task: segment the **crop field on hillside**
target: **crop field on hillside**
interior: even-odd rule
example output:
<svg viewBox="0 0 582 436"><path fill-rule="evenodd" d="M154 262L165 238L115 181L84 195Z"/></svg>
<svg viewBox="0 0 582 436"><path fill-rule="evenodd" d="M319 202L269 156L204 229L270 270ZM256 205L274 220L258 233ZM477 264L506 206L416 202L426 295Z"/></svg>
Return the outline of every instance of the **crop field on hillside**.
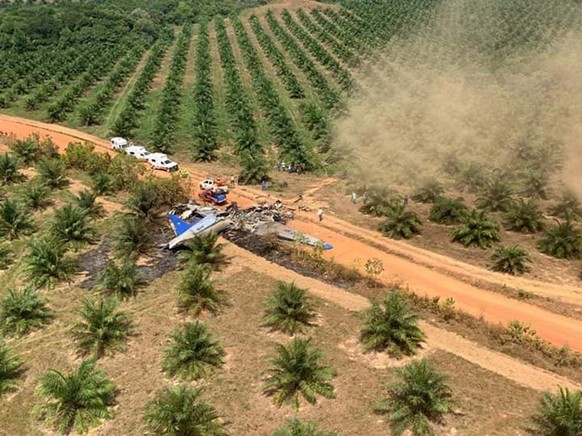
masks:
<svg viewBox="0 0 582 436"><path fill-rule="evenodd" d="M302 165L307 169L323 169L325 163L337 160L330 146L331 120L342 111L347 97L357 86L356 75L361 65L407 21L415 21L433 2L397 3L386 12L379 5L359 10L331 7L250 10L237 17L206 19L193 25L169 26L160 29L157 39L142 37L134 30L122 38L113 32L107 41L97 41L89 48L74 39L83 37L81 29L58 41L49 68L45 68L41 52L32 52L29 59L19 61L18 72L4 75L0 88L0 103L7 113L84 128L101 136L116 135L128 137L160 151L178 153L199 160L213 159L219 150L238 155L245 173L252 181L277 159ZM377 15L372 23L367 16L381 10L391 19L384 22ZM12 50L5 50L4 55L13 62ZM184 81L186 69L194 78ZM3 65L6 71L12 70L11 63ZM102 50L99 44L106 44L107 50ZM87 52L90 56L74 55Z"/></svg>
<svg viewBox="0 0 582 436"><path fill-rule="evenodd" d="M297 416L306 424L342 434L366 434L371 429L378 434L386 433L388 424L374 405L386 395L387 386L398 380L398 370L414 360L401 354L399 359L380 352L365 353L359 338L363 315L337 306L331 300L307 297L310 320L292 335L264 314L282 278L277 266L259 272L246 266L254 262L253 255L215 245L206 255L207 271L202 258L183 252L178 256L154 247L169 234L160 225L160 211L177 201L184 201L185 193L175 179L147 178L139 182L140 165L119 155L112 158L94 152L86 144L70 144L59 158L51 141L6 141L11 144L5 159L28 156L27 167L17 168L5 180L5 199L0 210L0 230L10 243L2 247L3 292L0 296L0 327L4 339L0 342L0 421L5 434L44 434L46 428L80 433L95 426L94 434L169 434L151 425L145 417L151 410L153 396L178 383L203 389L200 400L211 404L219 418L213 420L217 427L202 434L271 434ZM527 426L527 417L535 412L540 393L509 381L428 343L418 352L433 367L447 375L455 406L436 430L444 434L454 427L458 431L481 431L501 435ZM277 347L308 338L332 371L332 394L307 391L298 408L281 401L265 387ZM116 387L104 405L89 409L72 385L63 384L70 373L81 365L93 365ZM179 358L174 371L168 360L173 339L183 329L201 326L221 353L213 359L203 336L192 350L199 348L203 354ZM86 389L84 395L97 396L87 375L78 375L79 388ZM58 402L77 411L68 416L50 412L50 405ZM70 389L69 397L48 381L52 374L63 378L62 389ZM182 368L190 360L199 362Z"/></svg>
<svg viewBox="0 0 582 436"><path fill-rule="evenodd" d="M325 3L309 0L102 0L98 2L57 1L0 3L0 436L49 434L337 436L366 435L579 435L582 423L582 299L582 167L580 158L582 107L582 7L578 0L347 0ZM229 231L193 238L175 252L166 243L176 236L167 212L194 199L208 205L203 179L219 177L232 180L225 194L235 213L220 215ZM270 203L286 212L294 241L243 228L238 208ZM110 147L114 135L167 155L181 167L177 173L163 172ZM308 247L304 234L320 242Z"/></svg>
<svg viewBox="0 0 582 436"><path fill-rule="evenodd" d="M174 154L181 160L210 161L218 158L230 165L239 163L241 182L257 182L282 162L320 173L348 173L348 189L367 201L362 210L387 219L383 229L387 237L409 239L423 232L422 222L428 221L426 247L441 247L443 238L482 248L507 240L501 261L524 263L533 255L528 237L548 228L548 238L535 238L533 250L562 259L577 259L582 252L578 226L582 215L577 197L577 168L570 131L580 105L568 100L578 92L574 60L559 74L556 69L573 48L565 44L579 28L582 14L574 3L549 0L530 10L517 5L509 10L500 2L418 0L413 2L374 1L327 6L314 3L305 8L288 5L251 9L235 15L204 18L193 24L161 25L155 38L146 33L113 31L102 39L98 28L88 31L79 28L59 38L49 65L44 66L43 48L27 53L24 59L11 56L17 46L3 51L6 61L0 89L0 103L6 113L83 128L102 137L125 136L153 150ZM438 225L454 225L466 221L484 229L454 236ZM467 257L482 265L491 265L490 254L478 250ZM422 209L422 215L395 206L410 197ZM569 280L577 275L580 264L566 261ZM446 244L438 250L456 255L458 251ZM572 235L573 244L563 244L566 235ZM474 207L477 211L469 218L462 217ZM555 228L549 217L561 220ZM432 205L426 214L421 203ZM91 56L74 56L85 51Z"/></svg>

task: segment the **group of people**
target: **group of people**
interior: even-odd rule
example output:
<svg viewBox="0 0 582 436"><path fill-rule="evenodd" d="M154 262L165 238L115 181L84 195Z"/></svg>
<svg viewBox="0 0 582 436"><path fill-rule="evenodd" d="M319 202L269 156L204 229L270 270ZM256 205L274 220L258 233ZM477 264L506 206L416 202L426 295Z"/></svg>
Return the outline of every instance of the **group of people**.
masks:
<svg viewBox="0 0 582 436"><path fill-rule="evenodd" d="M281 162L277 162L277 170L280 171L286 171L290 173L296 173L301 174L304 170L304 165L299 163L289 164L288 164L283 161L279 161Z"/></svg>

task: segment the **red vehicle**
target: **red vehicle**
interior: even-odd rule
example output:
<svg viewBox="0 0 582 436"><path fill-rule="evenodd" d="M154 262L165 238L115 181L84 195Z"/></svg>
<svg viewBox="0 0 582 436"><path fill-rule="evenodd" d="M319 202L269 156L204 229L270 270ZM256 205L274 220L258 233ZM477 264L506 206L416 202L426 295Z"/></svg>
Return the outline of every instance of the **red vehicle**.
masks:
<svg viewBox="0 0 582 436"><path fill-rule="evenodd" d="M208 189L200 191L199 196L204 202L209 203L215 205L222 205L227 202L227 198L226 193L211 189Z"/></svg>

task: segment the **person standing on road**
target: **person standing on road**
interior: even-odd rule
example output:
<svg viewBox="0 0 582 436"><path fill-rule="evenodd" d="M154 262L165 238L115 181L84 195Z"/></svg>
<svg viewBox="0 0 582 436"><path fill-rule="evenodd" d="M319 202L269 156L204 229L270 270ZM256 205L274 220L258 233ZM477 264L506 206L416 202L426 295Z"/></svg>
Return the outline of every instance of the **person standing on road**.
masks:
<svg viewBox="0 0 582 436"><path fill-rule="evenodd" d="M352 204L356 204L357 198L357 196L355 192L352 192L351 196L351 200Z"/></svg>
<svg viewBox="0 0 582 436"><path fill-rule="evenodd" d="M318 208L317 214L319 222L321 222L323 219L323 210L320 206L320 208Z"/></svg>

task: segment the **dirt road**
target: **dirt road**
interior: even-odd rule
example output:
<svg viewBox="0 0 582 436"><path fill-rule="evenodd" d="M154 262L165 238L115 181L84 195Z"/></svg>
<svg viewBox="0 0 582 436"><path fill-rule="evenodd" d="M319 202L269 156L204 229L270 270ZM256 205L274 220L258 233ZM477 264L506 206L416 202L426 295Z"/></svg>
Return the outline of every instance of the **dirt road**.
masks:
<svg viewBox="0 0 582 436"><path fill-rule="evenodd" d="M451 332L437 328L425 322L420 322L421 327L427 335L427 347L436 348L454 354L474 364L503 376L524 386L539 390L554 390L558 385L575 389L581 388L566 378L520 362L506 355L482 347ZM225 253L236 258L249 268L277 279L292 282L307 289L315 296L351 311L360 311L370 306L368 300L363 297L321 282L315 279L306 277L268 261L232 244L228 243L226 247Z"/></svg>
<svg viewBox="0 0 582 436"><path fill-rule="evenodd" d="M421 295L437 296L454 299L457 307L477 317L481 317L489 322L506 324L513 319L529 323L542 338L559 346L567 344L574 350L582 351L582 322L551 313L535 306L508 298L502 295L479 288L468 283L480 280L486 277L490 280L498 280L483 269L460 262L401 243L386 242L372 231L361 229L337 218L327 216L322 225L315 222L313 214L299 214L300 219L292 221L291 226L300 231L320 238L334 245L334 249L326 254L343 265L361 267L367 259L376 258L381 259L386 270L379 278L386 282L400 281ZM0 131L11 133L20 138L36 133L50 136L59 147L64 148L70 141L88 141L94 143L100 151L111 152L108 141L69 128L0 115ZM520 282L524 290L548 289L556 296L577 298L578 290L529 280ZM261 192L245 188L233 192L229 197L243 206L251 204ZM207 176L194 165L182 165L195 178ZM463 280L450 275L454 269L468 278Z"/></svg>

